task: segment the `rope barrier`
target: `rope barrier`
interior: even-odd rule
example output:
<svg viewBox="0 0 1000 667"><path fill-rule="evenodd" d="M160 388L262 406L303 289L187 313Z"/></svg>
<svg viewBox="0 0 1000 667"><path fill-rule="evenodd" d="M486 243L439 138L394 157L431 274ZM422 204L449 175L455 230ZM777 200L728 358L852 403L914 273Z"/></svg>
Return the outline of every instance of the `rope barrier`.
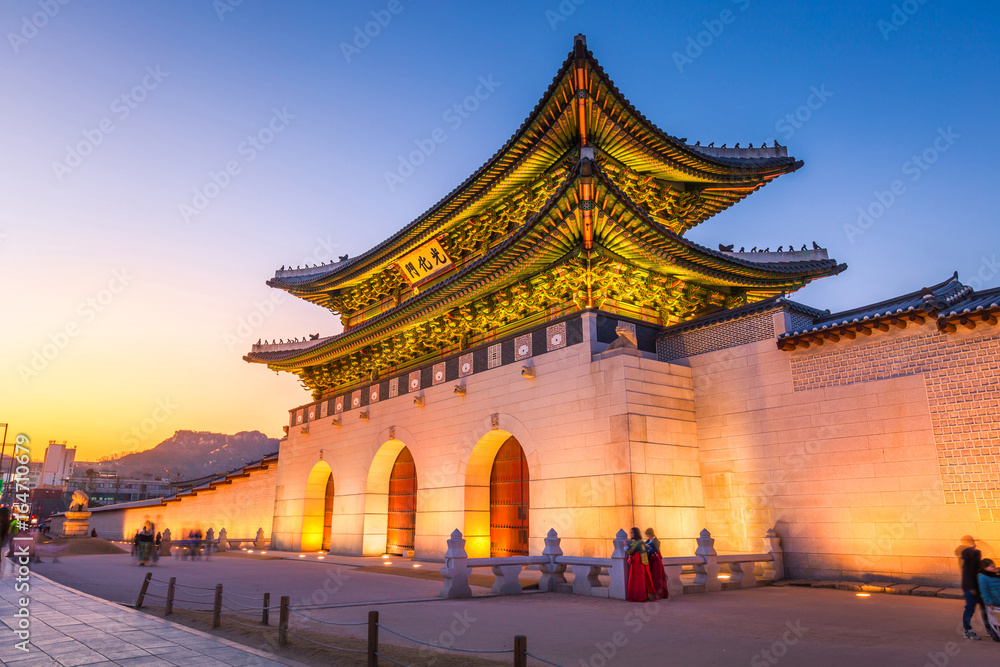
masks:
<svg viewBox="0 0 1000 667"><path fill-rule="evenodd" d="M179 588L188 588L192 589L214 591L214 587L210 588L178 584L175 583L175 586Z"/></svg>
<svg viewBox="0 0 1000 667"><path fill-rule="evenodd" d="M248 609L258 610L258 611L263 609L263 607L258 605L245 605L229 598L223 593L222 598L232 604Z"/></svg>
<svg viewBox="0 0 1000 667"><path fill-rule="evenodd" d="M368 624L367 621L359 622L337 622L320 619L307 615L290 607L289 606L289 611L293 612L305 618L324 624L342 626L363 626Z"/></svg>
<svg viewBox="0 0 1000 667"><path fill-rule="evenodd" d="M181 591L182 593L190 596L199 597L205 597L214 596L214 588L212 592L203 594L197 593L192 593L188 591Z"/></svg>
<svg viewBox="0 0 1000 667"><path fill-rule="evenodd" d="M232 595L243 598L248 599L252 599L257 600L262 599L263 595L264 594L260 594L256 596L250 596L244 595L230 591L226 591L226 594Z"/></svg>
<svg viewBox="0 0 1000 667"><path fill-rule="evenodd" d="M151 578L148 582L154 585L165 587L169 586L169 583L161 583L157 580Z"/></svg>
<svg viewBox="0 0 1000 667"><path fill-rule="evenodd" d="M378 627L390 633L413 642L434 648L452 651L471 653L485 653L490 654L513 653L513 649L491 650L480 650L446 646L426 642L404 635L378 623Z"/></svg>
<svg viewBox="0 0 1000 667"><path fill-rule="evenodd" d="M381 653L376 652L375 655L383 659L402 667L411 667L403 663L397 661Z"/></svg>
<svg viewBox="0 0 1000 667"><path fill-rule="evenodd" d="M263 630L274 629L266 626L256 625L252 625L240 622L223 614L220 617L237 625L257 630Z"/></svg>
<svg viewBox="0 0 1000 667"><path fill-rule="evenodd" d="M551 665L555 667L563 667L557 663L548 660L530 652L525 651L525 655L535 659L546 664Z"/></svg>
<svg viewBox="0 0 1000 667"><path fill-rule="evenodd" d="M367 653L367 650L361 649L353 649L328 645L299 635L288 629L287 633L305 641L330 649L335 650L356 653Z"/></svg>

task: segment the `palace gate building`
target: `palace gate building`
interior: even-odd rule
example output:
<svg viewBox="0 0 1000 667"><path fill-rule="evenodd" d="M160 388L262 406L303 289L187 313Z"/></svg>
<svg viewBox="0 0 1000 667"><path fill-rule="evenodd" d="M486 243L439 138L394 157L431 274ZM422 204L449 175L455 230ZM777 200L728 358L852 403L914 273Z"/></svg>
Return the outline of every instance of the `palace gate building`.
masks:
<svg viewBox="0 0 1000 667"><path fill-rule="evenodd" d="M666 555L689 554L698 531L709 527L721 551L759 551L769 527L782 537L787 571L798 577L867 577L950 582L955 576L954 548L965 533L980 537L988 554L1000 536L998 390L1000 290L976 292L954 277L891 300L837 314L796 303L788 294L847 268L816 246L762 253L706 248L687 239L686 232L803 165L780 146L717 147L670 136L630 105L577 35L572 51L532 112L505 145L462 184L390 238L361 255L321 266L278 270L268 284L340 315L343 334L254 345L245 360L298 376L312 400L292 409L275 470L262 477L274 514L258 517L274 549L370 554L415 552L416 557L441 558L451 531L462 529L470 556L539 554L547 531L556 528L566 554L607 556L617 529L655 527Z"/></svg>

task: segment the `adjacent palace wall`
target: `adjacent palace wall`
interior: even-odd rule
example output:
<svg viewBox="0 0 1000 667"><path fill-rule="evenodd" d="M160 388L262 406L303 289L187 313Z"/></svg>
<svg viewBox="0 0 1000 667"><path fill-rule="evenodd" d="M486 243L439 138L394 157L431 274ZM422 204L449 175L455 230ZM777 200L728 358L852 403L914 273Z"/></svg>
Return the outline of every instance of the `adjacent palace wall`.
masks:
<svg viewBox="0 0 1000 667"><path fill-rule="evenodd" d="M679 335L712 350L685 357L692 373L707 524L722 550L754 550L760 532L773 525L782 539L789 576L815 579L868 578L953 583L957 580L956 548L964 535L975 535L986 555L996 555L1000 539L997 408L1000 404L1000 332L993 326L942 334L932 317L925 323L792 351L778 350L774 339L795 326L795 312L777 310ZM660 340L660 357L671 358L677 353L677 341Z"/></svg>
<svg viewBox="0 0 1000 667"><path fill-rule="evenodd" d="M129 539L147 522L152 523L155 531L161 532L169 527L173 539L180 539L191 531L197 529L205 533L209 527L217 534L224 527L230 538L241 539L253 538L259 529L263 529L265 540L269 539L273 522L275 491L277 476L277 456L247 466L203 485L168 498L133 502L91 509L90 525L103 538L111 540ZM61 534L62 516L55 516L52 521L52 534Z"/></svg>

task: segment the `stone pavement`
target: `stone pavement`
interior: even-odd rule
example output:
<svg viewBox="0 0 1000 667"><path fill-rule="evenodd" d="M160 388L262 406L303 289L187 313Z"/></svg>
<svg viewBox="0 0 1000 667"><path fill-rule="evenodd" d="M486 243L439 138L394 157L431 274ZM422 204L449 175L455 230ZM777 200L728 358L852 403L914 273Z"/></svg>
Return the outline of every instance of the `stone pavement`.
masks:
<svg viewBox="0 0 1000 667"><path fill-rule="evenodd" d="M33 572L28 579L30 590L22 593L15 590L15 567L11 561L3 558L0 572L0 663L14 667L100 665L132 665L153 666L189 665L201 667L224 667L228 665L258 665L264 667L301 664L195 630L64 587ZM14 633L19 620L14 615L19 606L19 598L29 597L30 622L28 652L23 652L15 646L22 640Z"/></svg>

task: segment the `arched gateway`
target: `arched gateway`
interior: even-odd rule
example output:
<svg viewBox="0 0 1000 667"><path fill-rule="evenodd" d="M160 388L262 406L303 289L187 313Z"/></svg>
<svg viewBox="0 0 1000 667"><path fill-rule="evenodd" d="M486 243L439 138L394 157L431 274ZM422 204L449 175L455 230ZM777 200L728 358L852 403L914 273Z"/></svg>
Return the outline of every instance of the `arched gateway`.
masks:
<svg viewBox="0 0 1000 667"><path fill-rule="evenodd" d="M527 463L523 450L515 437L511 436L503 443L495 457L490 477L490 557L524 556L528 554L529 477Z"/></svg>
<svg viewBox="0 0 1000 667"><path fill-rule="evenodd" d="M389 479L388 502L388 525L386 541L386 553L402 554L414 548L417 484L415 463L409 449L404 447L395 460Z"/></svg>
<svg viewBox="0 0 1000 667"><path fill-rule="evenodd" d="M307 479L303 503L302 534L300 548L304 551L312 551L329 548L331 532L334 498L334 481L331 468L325 461L320 461L313 466Z"/></svg>

